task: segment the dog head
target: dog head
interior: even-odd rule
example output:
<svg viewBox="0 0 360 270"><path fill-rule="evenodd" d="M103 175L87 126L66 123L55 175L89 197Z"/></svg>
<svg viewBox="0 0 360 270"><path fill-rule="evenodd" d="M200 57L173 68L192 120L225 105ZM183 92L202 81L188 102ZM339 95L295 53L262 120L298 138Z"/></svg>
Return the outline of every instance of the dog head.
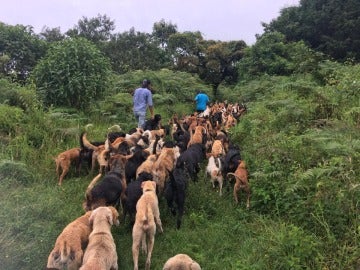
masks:
<svg viewBox="0 0 360 270"><path fill-rule="evenodd" d="M157 192L156 191L156 182L154 181L149 180L147 181L142 182L141 187L143 191L143 193L149 191Z"/></svg>
<svg viewBox="0 0 360 270"><path fill-rule="evenodd" d="M98 218L106 218L106 219L111 226L114 225L118 226L119 224L119 216L118 212L114 207L110 206L107 207L103 206L104 207L99 207L92 211L89 220L91 227L93 224L95 219Z"/></svg>
<svg viewBox="0 0 360 270"><path fill-rule="evenodd" d="M155 114L154 117L154 119L157 123L161 121L161 119L162 119L160 114Z"/></svg>

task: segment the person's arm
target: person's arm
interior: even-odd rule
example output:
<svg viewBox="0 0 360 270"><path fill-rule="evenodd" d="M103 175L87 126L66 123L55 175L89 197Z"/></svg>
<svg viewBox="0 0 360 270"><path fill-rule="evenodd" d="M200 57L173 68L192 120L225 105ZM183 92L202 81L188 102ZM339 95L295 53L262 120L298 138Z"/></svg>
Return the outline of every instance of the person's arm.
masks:
<svg viewBox="0 0 360 270"><path fill-rule="evenodd" d="M149 106L149 110L151 115L151 119L154 119L154 110L153 106Z"/></svg>

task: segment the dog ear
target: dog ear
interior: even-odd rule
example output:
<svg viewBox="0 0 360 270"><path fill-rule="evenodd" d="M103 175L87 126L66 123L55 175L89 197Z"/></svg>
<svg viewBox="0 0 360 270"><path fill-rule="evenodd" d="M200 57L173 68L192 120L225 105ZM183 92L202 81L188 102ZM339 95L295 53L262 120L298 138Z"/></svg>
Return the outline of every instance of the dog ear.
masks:
<svg viewBox="0 0 360 270"><path fill-rule="evenodd" d="M111 210L110 213L108 213L107 212L106 217L108 221L111 226L113 225L113 213Z"/></svg>
<svg viewBox="0 0 360 270"><path fill-rule="evenodd" d="M156 189L156 182L154 181L152 181L152 186L153 184L154 189Z"/></svg>
<svg viewBox="0 0 360 270"><path fill-rule="evenodd" d="M94 220L95 215L93 210L92 212L89 219L89 223L92 228Z"/></svg>

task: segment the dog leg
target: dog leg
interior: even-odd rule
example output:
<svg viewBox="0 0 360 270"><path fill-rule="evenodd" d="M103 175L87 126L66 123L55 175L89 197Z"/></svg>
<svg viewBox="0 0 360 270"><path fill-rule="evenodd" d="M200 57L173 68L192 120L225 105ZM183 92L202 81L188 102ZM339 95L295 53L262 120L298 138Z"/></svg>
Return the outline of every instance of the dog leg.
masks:
<svg viewBox="0 0 360 270"><path fill-rule="evenodd" d="M60 175L58 184L59 186L62 185L62 182L64 178L69 171L70 166L71 164L70 159L68 162L67 160L63 160L61 163L62 170L62 174Z"/></svg>
<svg viewBox="0 0 360 270"><path fill-rule="evenodd" d="M142 237L142 233L138 231L143 229L134 226L133 229L133 238L132 251L134 267L134 270L138 270L138 264L139 250Z"/></svg>
<svg viewBox="0 0 360 270"><path fill-rule="evenodd" d="M234 188L233 193L236 204L238 204L238 193L240 189L240 184L237 182L239 181L237 181L234 186Z"/></svg>
<svg viewBox="0 0 360 270"><path fill-rule="evenodd" d="M147 253L147 257L145 267L146 270L150 270L151 261L151 257L154 244L155 236L154 238L155 232L155 230L154 230L150 232L148 232L152 235L149 238L148 248Z"/></svg>
<svg viewBox="0 0 360 270"><path fill-rule="evenodd" d="M222 196L222 192L223 180L222 181L221 177L218 176L219 190L219 195Z"/></svg>
<svg viewBox="0 0 360 270"><path fill-rule="evenodd" d="M160 217L160 213L158 207L156 207L156 209L154 211L154 215L155 221L158 227L160 232L163 233L162 223Z"/></svg>

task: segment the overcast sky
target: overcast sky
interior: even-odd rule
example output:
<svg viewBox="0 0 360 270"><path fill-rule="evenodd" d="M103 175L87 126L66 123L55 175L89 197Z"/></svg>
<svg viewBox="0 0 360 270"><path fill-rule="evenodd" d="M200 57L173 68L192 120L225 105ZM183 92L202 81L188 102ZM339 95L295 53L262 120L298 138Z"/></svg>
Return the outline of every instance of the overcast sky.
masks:
<svg viewBox="0 0 360 270"><path fill-rule="evenodd" d="M36 33L40 33L44 26L51 28L59 27L62 33L75 26L82 17L92 18L98 15L107 15L110 19L115 21L116 28L114 32L119 33L127 31L132 27L137 31L151 33L153 24L163 19L167 22L177 25L179 32L190 31L200 31L205 39L209 39L225 41L236 40L244 40L249 46L256 41L255 34L263 34L262 22L268 23L279 16L280 10L285 7L298 5L299 0L175 0L55 0L1 0L0 11L0 21L10 25L20 24L33 26Z"/></svg>

